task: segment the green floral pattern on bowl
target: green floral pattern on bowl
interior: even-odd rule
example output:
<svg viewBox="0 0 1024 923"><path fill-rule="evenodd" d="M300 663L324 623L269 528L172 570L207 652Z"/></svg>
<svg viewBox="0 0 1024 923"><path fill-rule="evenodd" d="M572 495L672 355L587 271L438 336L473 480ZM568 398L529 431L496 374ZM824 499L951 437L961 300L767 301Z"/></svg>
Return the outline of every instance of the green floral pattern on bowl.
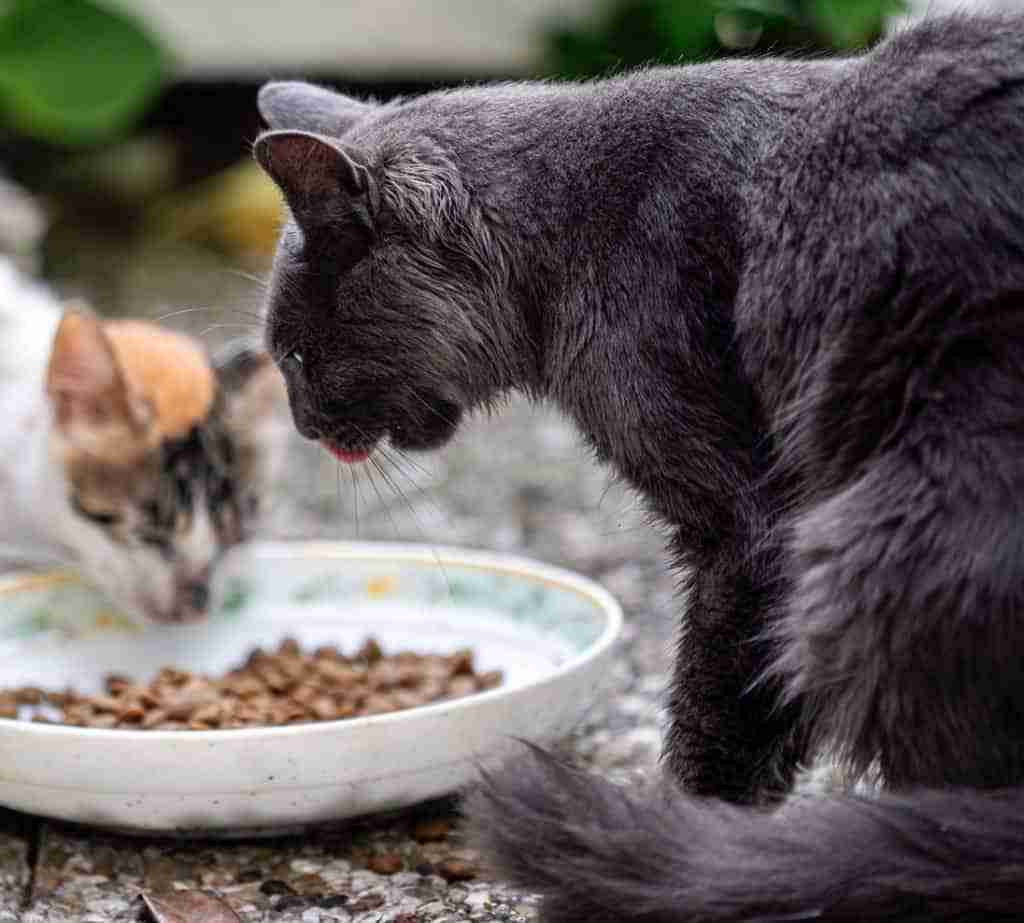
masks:
<svg viewBox="0 0 1024 923"><path fill-rule="evenodd" d="M272 555L253 575L252 567L241 577L228 565L215 590L214 620L243 620L261 603L272 602L297 607L333 605L383 605L396 600L454 609L497 609L510 619L560 638L576 651L592 645L606 628L604 621L596 616L593 600L567 586L484 565L468 568L464 563L445 569L442 559L381 560L355 555L330 558L311 556L303 568L275 568ZM79 637L108 632L138 632L140 627L115 611L103 597L69 573L0 577L0 642L26 639L50 633Z"/></svg>

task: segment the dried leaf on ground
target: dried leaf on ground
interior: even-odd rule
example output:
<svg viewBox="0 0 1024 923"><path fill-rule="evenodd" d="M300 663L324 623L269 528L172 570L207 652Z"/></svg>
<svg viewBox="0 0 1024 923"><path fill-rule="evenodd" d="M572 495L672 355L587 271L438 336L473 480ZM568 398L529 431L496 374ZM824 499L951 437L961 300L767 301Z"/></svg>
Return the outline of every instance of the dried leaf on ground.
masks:
<svg viewBox="0 0 1024 923"><path fill-rule="evenodd" d="M241 923L241 919L225 901L213 895L197 890L187 890L164 893L159 895L143 892L141 896L155 923Z"/></svg>

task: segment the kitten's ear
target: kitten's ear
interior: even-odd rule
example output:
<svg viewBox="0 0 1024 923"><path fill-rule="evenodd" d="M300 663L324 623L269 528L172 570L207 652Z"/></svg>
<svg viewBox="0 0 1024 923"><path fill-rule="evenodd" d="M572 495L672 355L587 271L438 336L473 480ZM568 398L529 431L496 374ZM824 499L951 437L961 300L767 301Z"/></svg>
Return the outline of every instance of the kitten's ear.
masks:
<svg viewBox="0 0 1024 923"><path fill-rule="evenodd" d="M96 426L114 422L128 424L133 431L144 431L151 419L151 407L131 395L111 342L99 319L78 305L65 311L54 338L46 379L46 391L54 407L57 426L68 431L77 425Z"/></svg>
<svg viewBox="0 0 1024 923"><path fill-rule="evenodd" d="M268 353L242 344L230 346L213 359L219 383L224 395L226 414L229 425L240 431L255 430L278 417L286 415L287 407L287 393L283 377Z"/></svg>
<svg viewBox="0 0 1024 923"><path fill-rule="evenodd" d="M360 101L321 87L298 81L281 81L266 83L259 91L257 104L261 116L270 128L299 130L339 137L377 108L374 104Z"/></svg>
<svg viewBox="0 0 1024 923"><path fill-rule="evenodd" d="M371 208L376 192L370 171L352 151L323 136L299 131L271 131L259 136L254 147L254 155L261 166L281 189L296 220L303 227L329 226L342 220L349 214L354 214L367 226L371 225Z"/></svg>

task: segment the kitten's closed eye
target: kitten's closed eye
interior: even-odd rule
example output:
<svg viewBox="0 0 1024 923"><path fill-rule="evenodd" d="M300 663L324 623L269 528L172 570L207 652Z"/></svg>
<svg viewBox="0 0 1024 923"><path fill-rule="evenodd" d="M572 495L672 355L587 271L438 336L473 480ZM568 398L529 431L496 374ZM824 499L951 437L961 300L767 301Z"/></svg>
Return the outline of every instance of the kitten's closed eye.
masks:
<svg viewBox="0 0 1024 923"><path fill-rule="evenodd" d="M105 510L85 508L77 496L72 495L70 499L71 506L77 514L98 525L106 527L118 523L121 519L120 514Z"/></svg>

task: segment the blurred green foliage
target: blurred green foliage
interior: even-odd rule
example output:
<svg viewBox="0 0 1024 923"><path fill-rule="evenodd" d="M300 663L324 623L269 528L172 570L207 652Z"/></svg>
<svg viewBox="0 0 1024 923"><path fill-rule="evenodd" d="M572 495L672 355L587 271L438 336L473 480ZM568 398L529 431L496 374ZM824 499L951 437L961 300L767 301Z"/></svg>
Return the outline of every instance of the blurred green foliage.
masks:
<svg viewBox="0 0 1024 923"><path fill-rule="evenodd" d="M168 57L158 42L138 23L122 13L88 0L10 0L0 4L0 125L4 130L65 146L75 146L102 142L127 130L143 112L161 88L168 69Z"/></svg>
<svg viewBox="0 0 1024 923"><path fill-rule="evenodd" d="M555 28L549 35L550 60L553 71L563 77L580 77L605 74L619 69L654 63L682 63L753 52L818 53L825 50L851 50L868 46L881 36L887 17L905 10L907 0L610 0L596 21L586 28Z"/></svg>

